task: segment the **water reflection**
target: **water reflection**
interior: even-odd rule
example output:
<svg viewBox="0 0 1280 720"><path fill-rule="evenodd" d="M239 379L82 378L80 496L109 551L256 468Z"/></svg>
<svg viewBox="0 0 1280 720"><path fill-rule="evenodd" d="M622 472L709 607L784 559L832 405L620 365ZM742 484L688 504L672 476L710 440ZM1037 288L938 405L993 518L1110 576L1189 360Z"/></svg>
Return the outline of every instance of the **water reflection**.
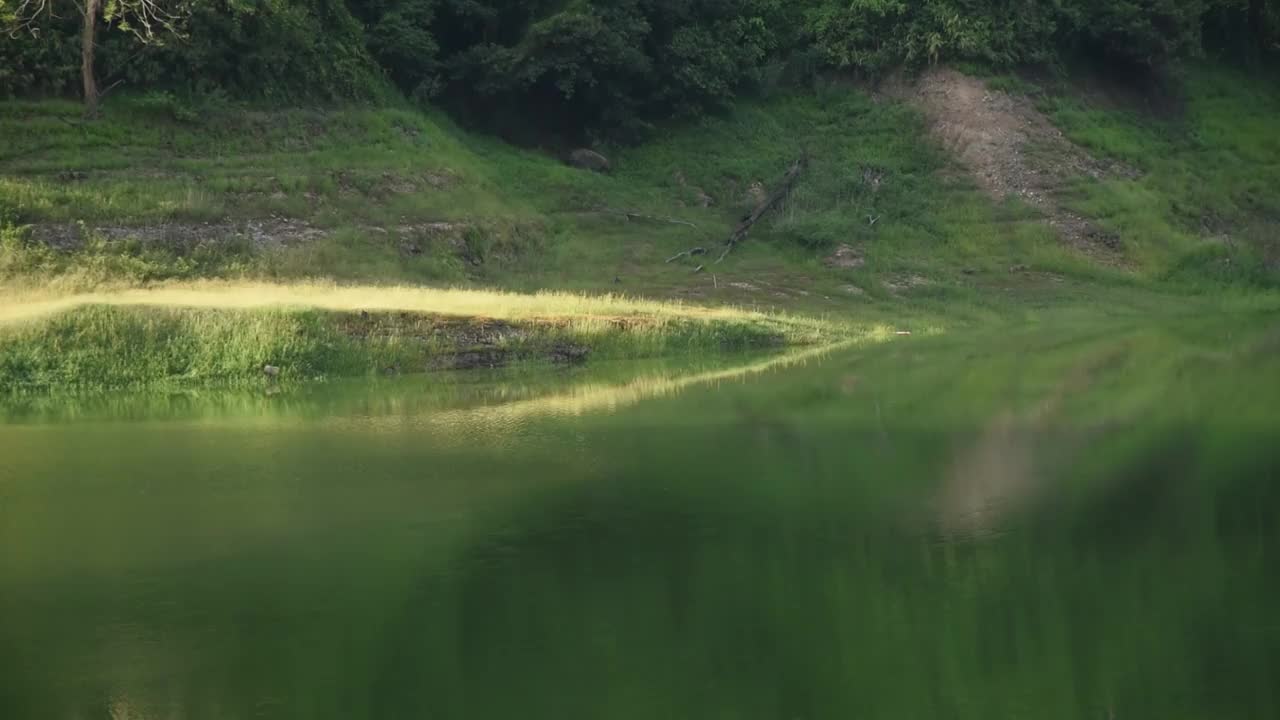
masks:
<svg viewBox="0 0 1280 720"><path fill-rule="evenodd" d="M678 361L654 360L595 364L584 370L557 368L447 372L385 380L339 380L329 386L298 386L283 388L265 379L261 390L219 390L129 394L116 391L81 396L53 397L42 395L8 397L0 408L0 420L12 424L64 423L73 421L148 422L200 421L240 424L257 419L326 419L348 415L362 417L431 415L440 426L485 424L492 417L529 418L617 410L651 398L674 395L681 390L698 385L741 380L769 371L807 363L855 345L853 341L771 353Z"/></svg>
<svg viewBox="0 0 1280 720"><path fill-rule="evenodd" d="M691 387L741 381L766 372L806 364L850 346L844 344L809 348L714 369L687 371L681 374L646 372L626 381L617 383L587 382L575 383L560 391L529 399L450 410L423 415L416 414L385 420L393 424L403 423L439 434L454 434L473 439L477 433L507 433L531 420L543 417L574 416L604 412L613 413L649 399L673 396Z"/></svg>
<svg viewBox="0 0 1280 720"><path fill-rule="evenodd" d="M1280 357L1269 351L1274 323L1235 323L1225 344L1219 322L1066 338L1060 332L903 342L804 359L754 361L726 376L718 367L654 367L505 377L501 383L332 387L306 395L166 410L156 419L130 409L131 422L105 422L102 414L57 423L47 414L0 428L0 718L406 718L724 717L743 718L1260 718L1280 712L1280 632L1274 618L1280 499Z"/></svg>
<svg viewBox="0 0 1280 720"><path fill-rule="evenodd" d="M1088 395L1098 375L1123 364L1131 353L1127 341L1083 352L1044 393L1025 409L1004 408L985 423L977 436L960 447L939 488L939 524L946 534L960 536L976 536L997 532L1004 517L1027 508L1046 488L1045 482L1051 473L1043 464L1053 458L1039 457L1036 451L1051 448L1060 456L1066 451L1079 451L1080 440L1072 441L1068 434L1059 431L1065 404L1069 398ZM1038 447L1049 434L1055 434L1054 443ZM1090 432L1087 426L1070 428L1076 434Z"/></svg>

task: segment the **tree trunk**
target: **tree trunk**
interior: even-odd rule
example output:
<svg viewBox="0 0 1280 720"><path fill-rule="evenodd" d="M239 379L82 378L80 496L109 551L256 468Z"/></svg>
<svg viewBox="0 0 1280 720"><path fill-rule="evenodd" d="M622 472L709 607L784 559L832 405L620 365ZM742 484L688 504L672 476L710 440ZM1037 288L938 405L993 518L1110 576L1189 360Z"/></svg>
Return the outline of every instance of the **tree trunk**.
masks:
<svg viewBox="0 0 1280 720"><path fill-rule="evenodd" d="M95 75L94 62L96 46L95 36L96 32L96 21L100 10L101 0L85 0L82 29L81 48L81 69L86 117L97 117L98 111L99 93Z"/></svg>

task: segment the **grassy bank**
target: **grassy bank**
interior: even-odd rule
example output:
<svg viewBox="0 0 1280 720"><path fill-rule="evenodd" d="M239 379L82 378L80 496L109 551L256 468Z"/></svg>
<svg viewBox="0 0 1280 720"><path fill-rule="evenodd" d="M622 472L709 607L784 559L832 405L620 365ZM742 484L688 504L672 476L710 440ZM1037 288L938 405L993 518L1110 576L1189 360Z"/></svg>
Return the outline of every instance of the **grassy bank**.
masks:
<svg viewBox="0 0 1280 720"><path fill-rule="evenodd" d="M66 296L30 293L0 309L0 393L122 387L262 383L268 365L273 382L500 366L525 362L574 364L592 360L715 353L789 345L819 345L852 336L850 325L729 308L709 309L677 304L564 294L521 295L495 292L356 287L315 284L282 285L204 283ZM868 328L861 333L888 332Z"/></svg>

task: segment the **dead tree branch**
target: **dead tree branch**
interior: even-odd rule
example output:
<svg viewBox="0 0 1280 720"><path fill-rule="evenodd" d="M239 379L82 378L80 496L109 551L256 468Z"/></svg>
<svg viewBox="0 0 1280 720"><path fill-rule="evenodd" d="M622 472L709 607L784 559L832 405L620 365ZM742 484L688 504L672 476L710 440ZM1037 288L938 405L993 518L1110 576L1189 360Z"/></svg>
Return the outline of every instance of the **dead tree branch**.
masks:
<svg viewBox="0 0 1280 720"><path fill-rule="evenodd" d="M665 262L668 264L682 257L701 255L706 253L706 249L702 247L696 247L683 251L669 258Z"/></svg>
<svg viewBox="0 0 1280 720"><path fill-rule="evenodd" d="M124 77L111 83L107 87L100 91L99 98L100 100L104 99L109 95L111 91L125 82Z"/></svg>
<svg viewBox="0 0 1280 720"><path fill-rule="evenodd" d="M807 163L807 158L803 156L790 166L779 185L762 201L756 206L754 210L739 223L727 240L723 251L715 263L719 263L733 250L736 245L745 240L752 228L765 214L782 200L790 193Z"/></svg>

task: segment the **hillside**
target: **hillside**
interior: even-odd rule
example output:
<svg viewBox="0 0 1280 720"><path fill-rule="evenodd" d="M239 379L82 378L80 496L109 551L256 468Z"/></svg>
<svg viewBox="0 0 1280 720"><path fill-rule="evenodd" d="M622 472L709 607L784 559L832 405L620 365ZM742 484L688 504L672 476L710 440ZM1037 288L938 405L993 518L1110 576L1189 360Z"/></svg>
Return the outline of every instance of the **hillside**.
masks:
<svg viewBox="0 0 1280 720"><path fill-rule="evenodd" d="M553 284L572 289L616 289L650 295L700 294L701 287L661 260L694 245L717 245L797 156L811 159L796 191L725 265L727 299L752 297L730 283L751 280L830 295L832 277L847 281L873 297L928 294L913 273L935 285L964 286L962 275L986 277L1012 266L1096 279L1116 276L1159 281L1173 274L1265 283L1278 258L1267 229L1280 213L1274 193L1280 144L1270 129L1280 92L1222 68L1205 67L1191 74L1186 110L1172 120L1145 116L1068 89L1062 92L1000 77L949 88L934 71L918 81L919 92L871 92L834 83L741 105L731 113L689 125L673 124L660 140L611 152L615 172L605 176L570 168L554 157L463 132L440 116L402 109L256 111L227 106L196 113L142 99L121 99L100 122L85 123L74 105L48 102L0 104L0 123L9 142L0 155L0 211L33 250L59 250L40 266L66 272L90 257L116 257L120 276L142 280L233 275L487 284L524 289ZM1089 219L1090 233L1106 242L1058 241L1034 221L1049 193L1057 211ZM983 126L996 126L1001 114L1049 127L1007 129L996 142L984 142ZM986 96L976 107L936 107L927 98L976 91ZM5 274L13 279L25 261L13 241L6 249ZM821 272L819 259L849 245L839 262L847 272ZM1044 193L1043 180L1026 176L1037 171L1052 176L1053 189ZM1001 157L1016 158L1021 166L992 169ZM1231 257L1234 268L1214 268L1212 260ZM776 283L767 274L797 272ZM1009 109L978 113L1003 101ZM1059 127L1068 138L1052 144ZM973 166L975 154L991 163Z"/></svg>
<svg viewBox="0 0 1280 720"><path fill-rule="evenodd" d="M442 115L403 107L265 110L226 105L195 109L153 97L120 97L97 121L86 122L69 102L11 102L0 105L0 133L13 140L0 153L0 278L8 292L50 295L206 280L424 285L532 292L549 289L797 312L869 324L913 319L930 327L1093 309L1101 314L1183 309L1222 302L1271 303L1279 279L1280 141L1269 129L1280 105L1277 89L1220 66L1200 66L1186 80L1184 109L1160 118L1080 84L934 71L871 85L831 81L738 104L733 111L690 123L674 122L649 143L605 148L613 169L606 174L575 169L556 156L461 130ZM722 262L715 262L732 230L800 157L808 161L792 192ZM692 247L709 251L667 261Z"/></svg>

